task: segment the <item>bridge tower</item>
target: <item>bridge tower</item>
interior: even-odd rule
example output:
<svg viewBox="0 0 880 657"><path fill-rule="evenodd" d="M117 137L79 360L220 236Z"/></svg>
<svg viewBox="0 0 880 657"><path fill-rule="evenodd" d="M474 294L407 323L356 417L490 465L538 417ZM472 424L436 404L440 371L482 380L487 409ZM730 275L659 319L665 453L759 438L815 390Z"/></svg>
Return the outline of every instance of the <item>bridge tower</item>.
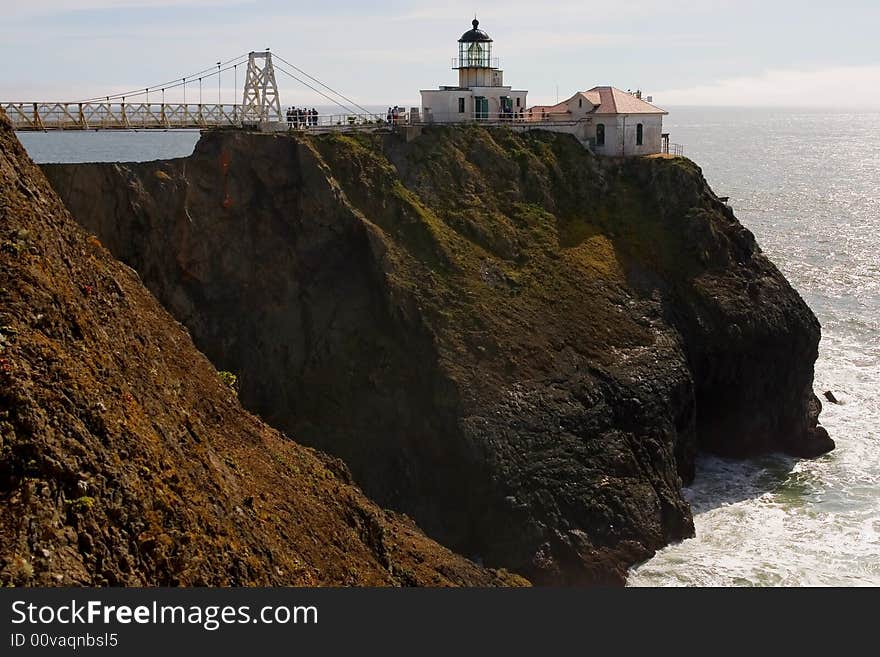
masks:
<svg viewBox="0 0 880 657"><path fill-rule="evenodd" d="M242 102L242 118L244 122L265 122L270 121L279 122L283 121L271 52L267 50L263 52L250 52Z"/></svg>

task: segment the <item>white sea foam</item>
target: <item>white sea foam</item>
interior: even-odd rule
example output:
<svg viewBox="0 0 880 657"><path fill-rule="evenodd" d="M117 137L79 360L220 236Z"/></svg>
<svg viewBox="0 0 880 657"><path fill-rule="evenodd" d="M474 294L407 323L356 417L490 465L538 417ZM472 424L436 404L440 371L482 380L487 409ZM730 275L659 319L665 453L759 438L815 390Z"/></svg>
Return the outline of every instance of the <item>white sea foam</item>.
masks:
<svg viewBox="0 0 880 657"><path fill-rule="evenodd" d="M685 492L695 511L696 537L665 549L630 573L629 585L880 585L880 237L880 148L869 133L879 116L808 113L792 116L779 111L673 110L670 119L674 140L683 142L719 195L729 195L738 216L819 317L824 329L815 381L816 392L832 391L842 404L825 403L821 420L837 443L837 450L815 461L796 461L779 456L738 463L708 456L700 457L696 483ZM718 112L719 121L695 127L704 112Z"/></svg>

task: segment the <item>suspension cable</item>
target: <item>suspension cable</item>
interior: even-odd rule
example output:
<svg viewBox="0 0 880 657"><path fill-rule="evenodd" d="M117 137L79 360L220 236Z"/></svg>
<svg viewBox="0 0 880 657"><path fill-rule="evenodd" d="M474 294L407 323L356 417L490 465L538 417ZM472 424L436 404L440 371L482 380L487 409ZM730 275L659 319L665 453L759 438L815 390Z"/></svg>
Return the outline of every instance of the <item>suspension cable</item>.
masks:
<svg viewBox="0 0 880 657"><path fill-rule="evenodd" d="M182 86L184 87L184 100L186 95L186 85L193 82L192 78L187 77L175 81L159 88L162 92ZM113 96L96 97L96 100L107 102L105 101L134 96L143 95L146 90L127 94L120 94ZM197 79L202 79L234 69L243 62L218 70L214 67L213 71ZM151 90L156 91L157 87L150 87ZM80 102L91 102L89 101L77 101Z"/></svg>
<svg viewBox="0 0 880 657"><path fill-rule="evenodd" d="M143 95L152 90L154 91L161 88L169 89L184 85L186 80L191 80L199 76L206 77L219 73L216 64L215 65L192 74L163 83L142 87L136 90L104 96L98 96L78 101L84 103L96 101L102 101L115 100L127 96L134 96ZM231 69L233 63L236 65L244 63L244 60L248 58L250 54L244 54L222 63L221 67L229 66ZM224 68L223 71L228 70L228 68Z"/></svg>
<svg viewBox="0 0 880 657"><path fill-rule="evenodd" d="M127 97L149 96L150 91L161 90L164 104L165 91L183 86L185 93L187 83L198 79L200 87L203 79L231 70L235 71L236 83L237 88L237 67L245 63L250 53L241 55L221 63L220 68L215 65L192 74L163 83L142 87L136 90L104 96L98 96L82 100L77 102L85 103L99 101L123 100ZM279 60L299 73L360 110L365 114L373 114L359 104L288 61L276 53L272 53L275 59ZM275 68L316 93L333 104L343 109L348 113L357 114L355 110L323 92L276 63Z"/></svg>
<svg viewBox="0 0 880 657"><path fill-rule="evenodd" d="M337 91L327 85L320 80L310 75L306 72L286 60L276 53L273 53L273 57L277 58L298 72L341 98L359 109L366 114L370 114L370 112L354 101Z"/></svg>
<svg viewBox="0 0 880 657"><path fill-rule="evenodd" d="M326 99L335 105L336 105L343 109L348 113L357 114L357 112L350 107L344 105L337 100L329 96L288 71L282 67L276 64L274 67L278 70L292 78ZM366 109L361 108L365 113L370 114Z"/></svg>

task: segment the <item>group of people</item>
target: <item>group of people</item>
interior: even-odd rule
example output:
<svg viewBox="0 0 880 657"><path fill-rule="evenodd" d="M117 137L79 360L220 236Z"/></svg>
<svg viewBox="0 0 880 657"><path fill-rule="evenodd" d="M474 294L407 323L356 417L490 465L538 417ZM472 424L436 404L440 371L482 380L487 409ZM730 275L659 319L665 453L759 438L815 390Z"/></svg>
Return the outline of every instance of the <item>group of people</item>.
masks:
<svg viewBox="0 0 880 657"><path fill-rule="evenodd" d="M397 106L389 107L387 113L387 123L392 125L396 125L403 117L405 113L404 109Z"/></svg>
<svg viewBox="0 0 880 657"><path fill-rule="evenodd" d="M302 128L316 126L318 125L318 113L315 108L309 109L303 108L289 107L286 113L287 123L290 128Z"/></svg>

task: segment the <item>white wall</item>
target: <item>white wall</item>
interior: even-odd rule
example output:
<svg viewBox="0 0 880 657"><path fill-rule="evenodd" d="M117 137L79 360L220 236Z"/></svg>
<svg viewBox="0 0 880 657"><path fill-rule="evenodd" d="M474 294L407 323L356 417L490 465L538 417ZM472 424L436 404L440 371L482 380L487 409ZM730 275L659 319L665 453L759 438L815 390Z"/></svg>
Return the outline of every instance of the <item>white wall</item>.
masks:
<svg viewBox="0 0 880 657"><path fill-rule="evenodd" d="M473 114L473 94L467 89L461 90L429 90L421 91L421 110L422 120L440 123L465 120ZM465 98L465 113L461 115L458 111L458 98Z"/></svg>
<svg viewBox="0 0 880 657"><path fill-rule="evenodd" d="M488 111L490 120L498 120L501 110L501 96L508 96L512 99L513 111L516 112L525 108L527 100L527 91L519 90L513 90L509 87L473 87L468 89L430 90L421 90L421 112L423 120L428 120L429 115L435 123L467 121L473 120L475 108L474 96L482 96L488 98ZM465 113L459 113L459 98L465 98ZM425 110L430 107L430 114ZM519 98L519 107L516 103Z"/></svg>
<svg viewBox="0 0 880 657"><path fill-rule="evenodd" d="M594 148L596 153L611 156L628 156L661 153L662 114L627 114L625 115L596 115L588 126L586 134L587 138L595 140L597 127L600 123L605 125L605 143L604 147L597 144ZM637 145L637 124L643 124L643 142L641 146Z"/></svg>
<svg viewBox="0 0 880 657"><path fill-rule="evenodd" d="M459 86L466 88L480 86L488 86L499 87L503 86L503 71L493 68L475 67L459 68Z"/></svg>
<svg viewBox="0 0 880 657"><path fill-rule="evenodd" d="M578 120L587 118L587 116L595 107L589 100L578 93L573 97L564 103L571 114L571 119Z"/></svg>

